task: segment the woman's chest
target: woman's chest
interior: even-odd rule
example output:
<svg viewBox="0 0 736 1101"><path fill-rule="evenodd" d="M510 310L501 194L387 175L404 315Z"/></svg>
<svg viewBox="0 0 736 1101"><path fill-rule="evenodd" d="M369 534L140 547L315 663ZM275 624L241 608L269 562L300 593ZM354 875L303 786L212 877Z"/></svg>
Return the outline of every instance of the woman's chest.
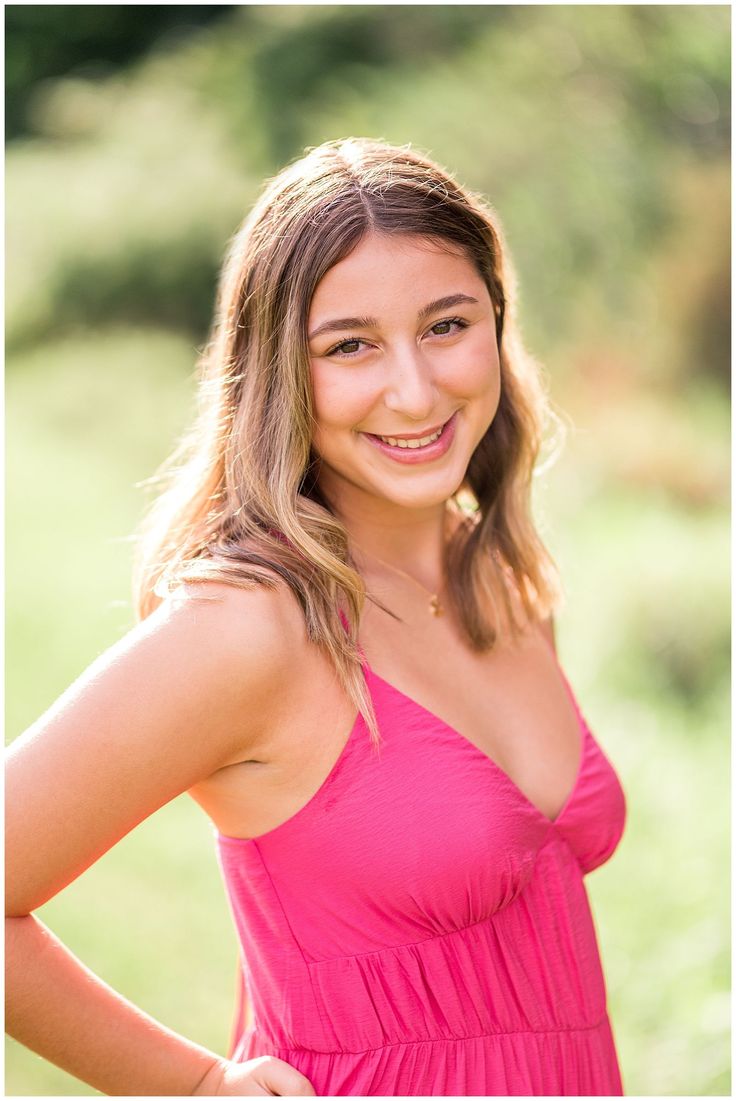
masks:
<svg viewBox="0 0 736 1101"><path fill-rule="evenodd" d="M355 713L326 662L302 667L284 695L273 739L258 759L223 769L195 794L222 836L255 840L290 863L290 882L305 890L326 876L365 890L426 899L427 882L445 898L439 909L445 920L461 911L464 918L501 907L523 889L538 851L553 827L565 838L584 868L599 863L619 834L622 795L616 775L591 734L548 642L537 637L515 650L498 651L493 661L468 661L466 655L396 647L394 684L366 664L364 672L383 738L380 753L373 751L365 725ZM361 645L379 660L389 657L369 631L361 635Z"/></svg>
<svg viewBox="0 0 736 1101"><path fill-rule="evenodd" d="M574 880L614 849L622 824L618 782L587 729L581 771L557 823L546 818L493 762L439 720L428 718L407 699L396 696L368 676L384 741L378 754L371 747L365 725L358 719L343 753L320 790L294 817L252 842L223 841L231 859L230 876L243 876L242 891L267 868L268 888L299 927L299 941L310 958L321 959L372 952L451 933L486 920L522 898L542 860L562 862Z"/></svg>
<svg viewBox="0 0 736 1101"><path fill-rule="evenodd" d="M368 691L392 694L389 706L413 713L413 719L449 727L454 743L468 742L477 755L498 767L546 818L553 819L567 800L579 770L582 751L581 723L547 644L542 641L508 652L479 656L436 639L434 646L420 647L408 636L375 638L367 615L368 627L361 635L362 648L378 653L381 666L392 669L391 683L367 665ZM270 716L263 744L245 760L224 767L190 792L225 835L256 838L295 815L318 791L341 755L356 720L355 710L325 659L310 650L294 670ZM393 723L389 713L385 725Z"/></svg>
<svg viewBox="0 0 736 1101"><path fill-rule="evenodd" d="M531 628L518 640L499 642L490 653L473 652L454 628L437 620L411 620L389 624L372 609L362 622L362 643L371 675L399 696L407 697L431 718L440 720L502 770L544 816L553 820L565 804L579 772L583 750L581 716L550 642L539 627Z"/></svg>

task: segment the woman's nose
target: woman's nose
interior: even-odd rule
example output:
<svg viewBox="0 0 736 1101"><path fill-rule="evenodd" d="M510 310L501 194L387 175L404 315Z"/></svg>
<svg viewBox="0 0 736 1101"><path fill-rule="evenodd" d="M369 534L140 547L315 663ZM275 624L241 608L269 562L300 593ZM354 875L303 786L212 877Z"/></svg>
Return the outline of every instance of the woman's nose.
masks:
<svg viewBox="0 0 736 1101"><path fill-rule="evenodd" d="M397 351L390 362L388 378L384 394L384 402L387 408L412 420L419 421L426 420L436 407L437 392L431 366L418 348L413 347Z"/></svg>

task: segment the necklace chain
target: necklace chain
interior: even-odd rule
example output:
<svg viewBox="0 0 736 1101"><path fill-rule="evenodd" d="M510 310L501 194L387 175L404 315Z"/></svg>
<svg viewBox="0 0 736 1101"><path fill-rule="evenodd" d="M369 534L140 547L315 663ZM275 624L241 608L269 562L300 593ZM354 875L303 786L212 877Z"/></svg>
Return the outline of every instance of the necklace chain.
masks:
<svg viewBox="0 0 736 1101"><path fill-rule="evenodd" d="M377 556L364 551L370 557L388 568L406 578L430 596L428 610L435 617L443 615L444 610L439 598L439 594L442 590L442 585L436 593L433 593L409 574L402 570L386 562Z"/></svg>

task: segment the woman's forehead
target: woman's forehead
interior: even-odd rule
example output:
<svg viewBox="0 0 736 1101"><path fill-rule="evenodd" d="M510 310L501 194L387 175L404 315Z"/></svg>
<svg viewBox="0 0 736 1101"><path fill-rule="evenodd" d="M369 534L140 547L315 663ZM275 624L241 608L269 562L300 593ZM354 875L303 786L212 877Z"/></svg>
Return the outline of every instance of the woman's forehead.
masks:
<svg viewBox="0 0 736 1101"><path fill-rule="evenodd" d="M406 235L390 236L383 234L369 234L348 255L327 271L315 288L310 307L310 328L321 325L323 311L339 307L349 308L352 304L361 314L368 310L370 303L385 304L397 296L407 301L435 296L440 297L463 292L465 285L476 289L484 282L463 249L449 242Z"/></svg>

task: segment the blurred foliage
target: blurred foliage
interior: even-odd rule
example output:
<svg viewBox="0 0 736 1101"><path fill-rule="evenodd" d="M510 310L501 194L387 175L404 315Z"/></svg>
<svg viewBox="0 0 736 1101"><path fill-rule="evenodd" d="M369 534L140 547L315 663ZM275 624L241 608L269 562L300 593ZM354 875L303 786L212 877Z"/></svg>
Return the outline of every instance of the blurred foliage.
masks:
<svg viewBox="0 0 736 1101"><path fill-rule="evenodd" d="M14 278L7 307L10 347L67 325L116 319L181 325L203 340L211 310L213 280L226 240L255 196L262 179L309 144L346 133L367 133L425 148L493 202L501 217L522 277L525 323L535 347L589 331L594 342L620 313L625 319L620 331L636 334L642 348L629 369L648 374L658 350L649 343L669 308L686 309L670 323L689 339L677 342L678 356L658 356L657 369L671 376L693 364L726 378L729 367L728 145L730 129L728 9L661 7L383 6L244 6L181 42L165 43L136 64L102 81L73 77L39 85L32 112L36 137L10 147L7 188L14 215L8 232ZM681 249L686 289L676 263L668 262L666 276L655 266L667 247ZM699 237L686 238L688 224L698 227ZM57 181L56 198L49 194L48 179Z"/></svg>
<svg viewBox="0 0 736 1101"><path fill-rule="evenodd" d="M6 137L15 138L28 131L30 124L28 116L29 101L38 82L74 72L89 79L105 78L115 67L129 62L161 38L164 31L169 40L184 34L232 9L232 5L144 5L145 19L130 5L105 5L102 13L98 5L29 5L7 4L5 8L5 107Z"/></svg>
<svg viewBox="0 0 736 1101"><path fill-rule="evenodd" d="M730 12L726 5L566 5L35 6L6 8L9 145L7 150L8 738L16 736L101 651L132 625L129 536L143 508L140 486L169 451L192 411L194 364L211 316L217 271L227 242L267 177L305 148L329 138L365 134L424 149L494 204L519 273L521 326L570 429L560 460L535 480L535 506L542 532L562 569L568 599L558 624L559 646L595 733L622 775L630 813L620 853L590 879L626 1090L630 1094L728 1094L728 718L729 696ZM88 964L148 1011L197 1041L224 1052L232 1007L235 940L202 814L184 798L161 810L44 908L42 915ZM11 1042L6 1092L68 1095L93 1092Z"/></svg>

